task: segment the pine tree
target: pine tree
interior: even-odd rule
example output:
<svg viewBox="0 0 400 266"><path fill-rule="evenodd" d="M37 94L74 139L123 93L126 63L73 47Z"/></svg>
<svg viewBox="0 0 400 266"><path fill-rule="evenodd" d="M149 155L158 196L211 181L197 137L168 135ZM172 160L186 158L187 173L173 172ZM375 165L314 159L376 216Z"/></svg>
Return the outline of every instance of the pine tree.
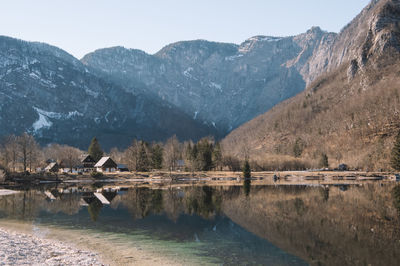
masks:
<svg viewBox="0 0 400 266"><path fill-rule="evenodd" d="M153 169L160 169L162 168L163 160L163 149L161 145L159 144L153 144L151 148L151 157L152 165Z"/></svg>
<svg viewBox="0 0 400 266"><path fill-rule="evenodd" d="M400 171L400 132L399 132L396 138L393 149L392 148L391 160L391 164L392 168L398 171Z"/></svg>
<svg viewBox="0 0 400 266"><path fill-rule="evenodd" d="M220 143L216 143L216 144L213 151L212 158L213 162L213 166L218 170L221 170L222 166L222 160L223 160L222 156L222 152L221 148Z"/></svg>
<svg viewBox="0 0 400 266"><path fill-rule="evenodd" d="M149 170L150 163L149 161L147 149L147 145L146 143L141 141L138 155L139 155L138 159L138 163L135 170L145 172Z"/></svg>
<svg viewBox="0 0 400 266"><path fill-rule="evenodd" d="M247 159L244 163L243 170L242 169L243 173L243 177L246 179L251 178L251 171L250 166L248 161Z"/></svg>
<svg viewBox="0 0 400 266"><path fill-rule="evenodd" d="M94 137L91 141L88 151L89 155L97 162L98 161L102 158L103 154L103 152L99 143L96 137Z"/></svg>

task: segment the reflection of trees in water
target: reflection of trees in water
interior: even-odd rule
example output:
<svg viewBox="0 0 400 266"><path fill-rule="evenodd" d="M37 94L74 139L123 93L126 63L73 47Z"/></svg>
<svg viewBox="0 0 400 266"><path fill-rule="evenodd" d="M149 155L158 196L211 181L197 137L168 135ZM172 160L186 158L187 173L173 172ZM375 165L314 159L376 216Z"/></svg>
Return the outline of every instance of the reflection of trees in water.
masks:
<svg viewBox="0 0 400 266"><path fill-rule="evenodd" d="M321 187L320 190L322 198L323 203L324 202L327 202L329 199L329 188L328 186L326 187Z"/></svg>
<svg viewBox="0 0 400 266"><path fill-rule="evenodd" d="M26 220L31 220L35 218L39 215L40 211L46 211L52 213L57 213L61 212L66 214L71 215L78 213L80 208L79 202L80 198L79 196L71 194L65 195L61 195L59 199L52 201L47 200L45 195L41 192L33 190L28 191L23 191L19 193L0 197L0 212L3 212L7 217L12 218Z"/></svg>
<svg viewBox="0 0 400 266"><path fill-rule="evenodd" d="M243 189L246 197L249 196L251 187L251 180L249 179L245 179L243 182Z"/></svg>
<svg viewBox="0 0 400 266"><path fill-rule="evenodd" d="M186 213L191 214L196 214L205 218L211 217L219 213L220 211L222 199L222 194L214 188L207 186L201 187L192 187L186 190L185 191L185 201Z"/></svg>
<svg viewBox="0 0 400 266"><path fill-rule="evenodd" d="M132 215L134 219L140 219L152 214L158 214L162 213L167 215L171 220L176 221L182 213L193 215L194 214L207 218L212 217L220 212L223 194L223 190L205 186L194 186L192 187L186 187L182 189L171 188L166 190L154 190L146 188L137 188L131 189L123 195L120 195L118 199L118 203L126 207Z"/></svg>
<svg viewBox="0 0 400 266"><path fill-rule="evenodd" d="M92 221L97 221L98 218L100 214L101 210L103 206L103 204L97 199L95 199L91 201L91 202L88 206L88 212Z"/></svg>
<svg viewBox="0 0 400 266"><path fill-rule="evenodd" d="M394 206L391 191L395 185L389 184L384 185L367 183L360 187L354 186L348 187L348 191L343 191L338 187L331 187L327 190L320 187L267 187L252 189L251 196L247 199L239 197L223 201L222 211L235 222L257 235L267 239L279 247L304 259L312 264L335 265L345 264L350 265L370 264L375 265L396 265L400 259L400 231L399 227L400 219Z"/></svg>
<svg viewBox="0 0 400 266"><path fill-rule="evenodd" d="M398 185L394 187L392 191L393 199L393 203L395 207L397 210L399 217L400 215L400 185Z"/></svg>
<svg viewBox="0 0 400 266"><path fill-rule="evenodd" d="M133 188L129 190L124 194L117 197L119 197L116 204L121 204L127 208L132 215L134 219L140 219L145 217L151 214L159 214L163 209L163 192L157 189L141 188Z"/></svg>

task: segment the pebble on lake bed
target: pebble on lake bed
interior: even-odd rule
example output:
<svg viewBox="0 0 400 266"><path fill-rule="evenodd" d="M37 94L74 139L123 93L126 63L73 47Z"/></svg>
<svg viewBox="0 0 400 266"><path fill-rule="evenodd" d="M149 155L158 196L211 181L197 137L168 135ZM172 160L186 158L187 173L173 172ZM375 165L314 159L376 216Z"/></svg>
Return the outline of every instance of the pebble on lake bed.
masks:
<svg viewBox="0 0 400 266"><path fill-rule="evenodd" d="M0 229L0 265L103 265L98 258L98 254L88 251L77 249L60 242L45 239L41 239L30 235L8 231L6 230Z"/></svg>

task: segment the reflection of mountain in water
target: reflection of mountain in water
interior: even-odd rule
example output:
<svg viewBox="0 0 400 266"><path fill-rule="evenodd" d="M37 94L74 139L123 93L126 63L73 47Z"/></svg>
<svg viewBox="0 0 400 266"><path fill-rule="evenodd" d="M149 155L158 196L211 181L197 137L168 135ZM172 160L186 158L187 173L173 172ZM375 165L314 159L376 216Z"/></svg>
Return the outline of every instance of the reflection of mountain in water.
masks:
<svg viewBox="0 0 400 266"><path fill-rule="evenodd" d="M228 264L244 258L265 263L268 256L272 258L269 263L277 262L290 264L288 260L296 261L296 257L290 257L276 246L300 257L312 264L345 265L376 264L381 265L395 265L400 258L400 242L399 217L394 206L391 192L395 186L391 184L365 184L361 186L335 187L279 186L251 186L246 183L244 187L234 186L218 187L198 186L162 189L132 188L127 191L102 191L105 200L109 201L111 205L103 204L92 192L58 193L55 200L50 200L41 192L29 191L0 198L0 216L29 220L39 217L43 223L54 223L74 226L78 223L86 227L104 231L117 230L128 234L138 229L143 230L154 238L187 242L210 243L207 247L198 251L221 258Z"/></svg>

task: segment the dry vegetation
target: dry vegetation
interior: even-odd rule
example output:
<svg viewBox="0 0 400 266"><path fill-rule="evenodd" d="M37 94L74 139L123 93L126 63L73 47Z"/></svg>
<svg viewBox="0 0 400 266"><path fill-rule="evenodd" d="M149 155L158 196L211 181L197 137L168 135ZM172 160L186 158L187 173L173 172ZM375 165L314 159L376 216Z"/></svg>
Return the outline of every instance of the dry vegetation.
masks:
<svg viewBox="0 0 400 266"><path fill-rule="evenodd" d="M333 72L324 75L312 83L307 90L293 98L275 107L270 111L258 117L231 133L223 142L223 146L225 153L237 156L241 156L248 151L252 159L262 165L269 162L271 157L281 161L295 160L293 149L297 140L301 140L302 145L302 151L299 159L305 161L312 167L318 167L321 154L326 153L329 159L330 167L336 167L340 163L347 163L351 168L370 170L390 169L390 151L399 128L400 96L400 67L397 63L398 53L392 53L390 58L382 58L378 61L371 62L367 67L362 69L350 82L346 73L347 64Z"/></svg>

